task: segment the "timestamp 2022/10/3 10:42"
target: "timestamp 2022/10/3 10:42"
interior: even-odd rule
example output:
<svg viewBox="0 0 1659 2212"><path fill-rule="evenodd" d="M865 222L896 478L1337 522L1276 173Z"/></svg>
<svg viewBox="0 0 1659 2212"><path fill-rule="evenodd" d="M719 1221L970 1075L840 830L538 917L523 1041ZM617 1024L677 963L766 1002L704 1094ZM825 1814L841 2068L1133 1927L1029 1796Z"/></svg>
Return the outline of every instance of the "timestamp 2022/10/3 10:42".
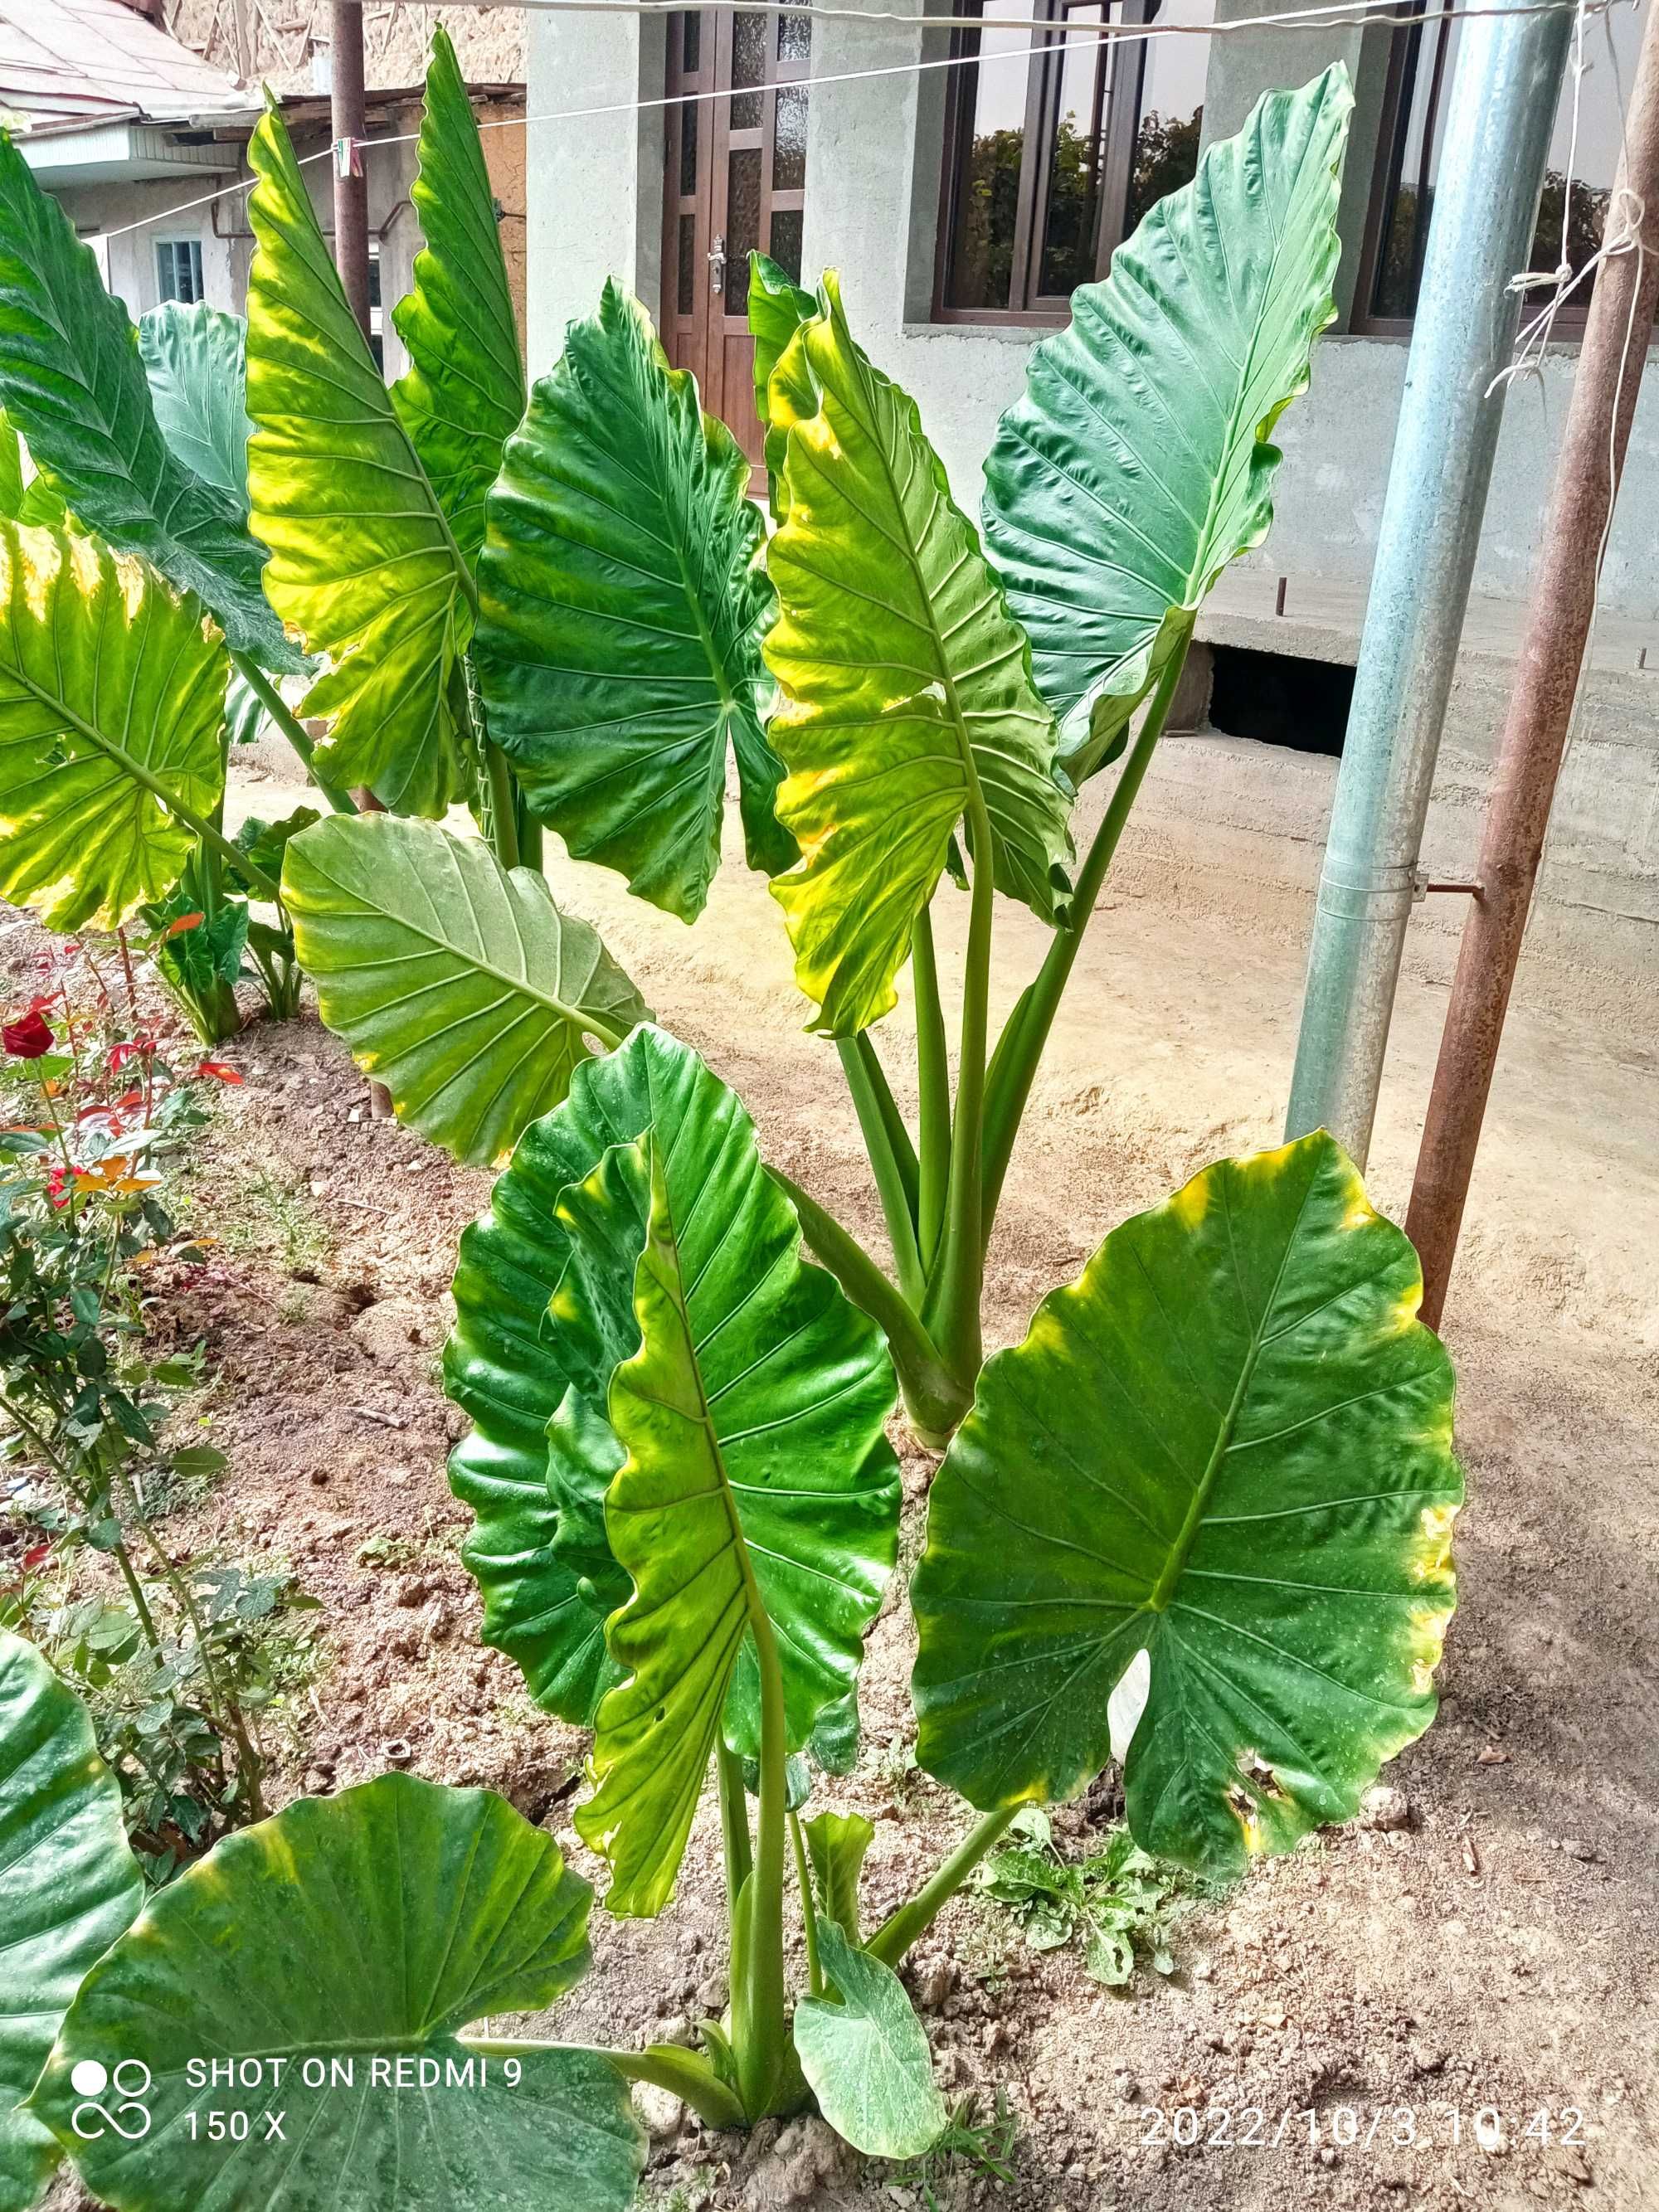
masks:
<svg viewBox="0 0 1659 2212"><path fill-rule="evenodd" d="M1132 2117L1139 2148L1184 2150L1269 2150L1298 2145L1318 2150L1476 2148L1488 2153L1533 2147L1541 2150L1583 2148L1587 2143L1586 2115L1577 2106L1535 2106L1510 2111L1497 2106L1437 2102L1418 2106L1409 2104L1291 2106L1276 2112L1260 2106L1146 2106Z"/></svg>

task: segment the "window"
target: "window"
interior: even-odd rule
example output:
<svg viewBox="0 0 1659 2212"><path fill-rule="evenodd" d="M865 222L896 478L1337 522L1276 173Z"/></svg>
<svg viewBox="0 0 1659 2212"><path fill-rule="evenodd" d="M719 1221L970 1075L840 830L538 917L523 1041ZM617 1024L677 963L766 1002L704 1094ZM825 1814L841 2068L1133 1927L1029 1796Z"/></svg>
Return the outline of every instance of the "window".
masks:
<svg viewBox="0 0 1659 2212"><path fill-rule="evenodd" d="M1359 281L1355 328L1387 334L1409 331L1418 295L1459 42L1459 21L1437 15L1395 40L1382 122L1378 170ZM1534 270L1553 270L1565 258L1577 272L1599 248L1614 179L1622 131L1621 105L1633 82L1642 21L1630 10L1609 11L1586 30L1576 153L1573 148L1573 78L1571 64L1555 123L1529 264ZM1558 319L1558 328L1581 329L1594 277L1573 292ZM1541 307L1548 295L1542 290L1529 295L1523 314ZM1410 0L1412 13L1424 13L1425 0ZM1567 215L1565 253L1561 250L1564 208Z"/></svg>
<svg viewBox="0 0 1659 2212"><path fill-rule="evenodd" d="M385 318L382 303L380 240L371 239L368 244L368 295L370 327L368 339L370 349L377 368L385 374Z"/></svg>
<svg viewBox="0 0 1659 2212"><path fill-rule="evenodd" d="M1089 35L1107 22L1208 25L1214 3L1211 0L981 0L976 26L954 33L952 51L969 58L950 71L936 313L942 320L1064 322L1075 287L1105 274L1112 252L1158 198L1190 179L1196 168L1209 39L1200 34L1121 42Z"/></svg>
<svg viewBox="0 0 1659 2212"><path fill-rule="evenodd" d="M199 237L158 240L155 249L159 301L162 302L178 301L188 304L198 301L204 297L202 252Z"/></svg>

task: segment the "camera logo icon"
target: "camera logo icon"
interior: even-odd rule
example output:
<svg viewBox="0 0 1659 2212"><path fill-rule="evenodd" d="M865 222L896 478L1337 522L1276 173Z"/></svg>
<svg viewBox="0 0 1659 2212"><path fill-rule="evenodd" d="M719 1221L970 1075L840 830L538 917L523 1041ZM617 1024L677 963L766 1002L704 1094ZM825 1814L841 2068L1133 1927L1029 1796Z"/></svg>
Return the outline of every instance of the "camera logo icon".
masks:
<svg viewBox="0 0 1659 2212"><path fill-rule="evenodd" d="M71 2114L71 2125L77 2136L85 2141L98 2141L112 2131L130 2142L141 2141L149 2131L152 2117L143 2100L152 2087L152 2075L145 2063L132 2058L118 2062L112 2070L93 2058L76 2062L70 2072L70 2085L79 2100ZM112 2108L97 2100L112 2089L118 2100Z"/></svg>

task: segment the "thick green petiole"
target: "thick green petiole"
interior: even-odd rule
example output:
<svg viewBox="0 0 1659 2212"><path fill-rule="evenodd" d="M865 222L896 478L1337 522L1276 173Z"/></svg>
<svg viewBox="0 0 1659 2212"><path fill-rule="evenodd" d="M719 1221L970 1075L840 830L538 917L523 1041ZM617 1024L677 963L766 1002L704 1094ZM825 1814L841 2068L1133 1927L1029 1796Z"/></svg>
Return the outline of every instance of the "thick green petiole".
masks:
<svg viewBox="0 0 1659 2212"><path fill-rule="evenodd" d="M491 848L503 867L510 869L520 865L517 825L517 791L506 756L492 741L485 739L483 748L487 786L489 830Z"/></svg>
<svg viewBox="0 0 1659 2212"><path fill-rule="evenodd" d="M1014 1805L987 1814L914 1899L891 1914L864 1946L872 1955L896 1970L910 1948L927 1932L943 1909L1006 1830L1021 1808Z"/></svg>
<svg viewBox="0 0 1659 2212"><path fill-rule="evenodd" d="M915 1152L871 1040L865 1032L837 1042L837 1048L876 1181L901 1291L909 1304L919 1305L923 1286L923 1272L917 1243L915 1217L917 1166Z"/></svg>
<svg viewBox="0 0 1659 2212"><path fill-rule="evenodd" d="M970 919L963 986L960 1051L951 1135L949 1190L944 1237L929 1283L923 1314L948 1370L969 1398L982 1358L981 1311L983 1272L980 1161L988 1038L994 886L991 827L982 797L975 787L968 810L972 870Z"/></svg>
<svg viewBox="0 0 1659 2212"><path fill-rule="evenodd" d="M658 2086L683 2100L712 2129L742 2128L747 2118L738 2099L716 2075L705 2060L695 2051L668 2045L653 2045L641 2051L624 2051L598 2046L553 2043L527 2039L473 2038L464 2035L458 2039L464 2049L489 2058L506 2059L531 2057L551 2051L570 2051L608 2061L624 2079Z"/></svg>
<svg viewBox="0 0 1659 2212"><path fill-rule="evenodd" d="M729 1911L735 1911L738 1898L752 1869L752 1852L741 1759L727 1746L721 1733L717 1741L716 1754L724 1860Z"/></svg>
<svg viewBox="0 0 1659 2212"><path fill-rule="evenodd" d="M815 1997L823 1996L823 1982L817 1942L817 1923L811 1871L803 1834L797 1814L792 1808L788 1814L788 1827L802 1908L804 1936L810 1994Z"/></svg>
<svg viewBox="0 0 1659 2212"><path fill-rule="evenodd" d="M988 1248L1002 1188L1025 1106L1065 989L1130 811L1148 770L1184 666L1187 648L1184 641L1166 664L1076 880L1072 907L1073 927L1056 933L1036 977L1018 1002L994 1055L993 1079L988 1085L981 1166L982 1190L981 1249Z"/></svg>
<svg viewBox="0 0 1659 2212"><path fill-rule="evenodd" d="M913 983L915 990L920 1110L917 1239L924 1273L933 1267L943 1231L950 1182L951 1116L945 1023L939 990L930 908L922 908L913 935Z"/></svg>
<svg viewBox="0 0 1659 2212"><path fill-rule="evenodd" d="M914 1425L925 1442L948 1436L972 1399L971 1382L965 1394L945 1365L924 1322L864 1248L799 1184L778 1169L768 1170L796 1206L805 1241L817 1259L837 1278L849 1298L883 1328Z"/></svg>
<svg viewBox="0 0 1659 2212"><path fill-rule="evenodd" d="M750 2120L757 2120L775 2110L785 2080L787 2029L783 1950L783 1898L787 1845L787 1800L786 1723L782 1680L775 1633L757 1590L751 1587L749 1613L760 1681L760 1782L753 1865L734 1908L732 1947L731 2033L739 2092ZM744 1553L745 1579L753 1582Z"/></svg>
<svg viewBox="0 0 1659 2212"><path fill-rule="evenodd" d="M280 728L312 780L334 811L354 813L358 811L349 794L323 779L314 765L315 744L301 722L283 701L276 685L258 665L246 655L232 653L233 665L258 697L270 720Z"/></svg>

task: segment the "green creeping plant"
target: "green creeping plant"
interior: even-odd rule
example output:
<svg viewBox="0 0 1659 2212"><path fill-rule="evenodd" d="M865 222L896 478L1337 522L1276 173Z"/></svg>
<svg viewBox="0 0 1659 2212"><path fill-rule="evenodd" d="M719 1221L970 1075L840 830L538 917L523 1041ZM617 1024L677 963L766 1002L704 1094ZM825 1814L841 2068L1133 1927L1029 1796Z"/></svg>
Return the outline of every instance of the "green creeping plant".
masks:
<svg viewBox="0 0 1659 2212"><path fill-rule="evenodd" d="M774 531L747 501L744 456L614 285L526 399L475 125L443 33L434 37L416 196L428 242L396 319L412 367L388 392L350 317L276 113L257 130L244 416L204 404L199 365L235 340L218 322L133 334L11 148L0 142L0 397L39 473L1 466L0 888L66 927L167 905L191 867L271 902L331 1024L409 1121L465 1161L506 1167L460 1249L446 1385L472 1425L452 1458L489 1642L512 1655L539 1705L592 1732L589 1793L574 1816L619 1917L665 1911L712 1775L729 1905L730 2002L689 2047L613 2051L495 2033L496 2016L555 2007L586 1972L591 1891L549 1838L493 1796L392 1774L232 1834L138 1911L106 1787L63 1690L15 1639L0 1647L0 1851L26 1917L0 2038L0 2212L28 2204L58 2145L117 2208L621 2207L644 2165L629 2083L665 2087L718 2129L814 2107L860 2151L921 2158L949 2122L897 1968L1024 1808L1076 1798L1124 1738L1127 1684L1146 1683L1124 1757L1127 1828L1139 1850L1221 1880L1353 1810L1378 1768L1430 1723L1460 1501L1447 1356L1418 1320L1417 1261L1328 1135L1214 1166L1114 1231L1012 1348L982 1359L983 1264L1033 1077L1212 584L1270 525L1275 426L1333 313L1336 200L1352 97L1342 70L1264 100L1148 218L1031 362L988 461L982 532L955 501L912 402L860 349L832 275L811 295L757 258L750 289ZM590 927L556 904L540 868L542 826L688 923L707 902L733 770L746 859L771 878L817 1030L834 1040L872 1164L890 1268L763 1159L742 1103L649 1009ZM873 1928L860 1903L870 1822L811 1795L856 1759L858 1671L898 1553L900 1483L886 1430L901 1396L915 1432L942 1452L912 1585L918 1761L973 1814L944 1864ZM232 847L221 830L227 701L285 731L333 811ZM999 895L1030 908L1053 935L998 1039L988 1018ZM930 916L947 876L969 902L955 1085ZM908 967L916 1030L916 1127L899 1112L875 1039ZM27 334L42 320L93 333L75 404ZM1121 761L1100 828L1076 850L1077 787ZM137 426L125 505L103 468L117 419ZM237 2066L240 2130L206 2058ZM792 1986L787 1936L799 1913L806 1968ZM482 835L457 837L438 818L461 801Z"/></svg>
<svg viewBox="0 0 1659 2212"><path fill-rule="evenodd" d="M1410 1243L1370 1208L1354 1169L1328 1135L1215 1166L1109 1236L1078 1278L1042 1303L1024 1341L993 1358L928 1494L926 1547L913 1578L918 1760L975 1814L939 1870L873 1928L860 1909L868 1820L809 1804L821 1770L843 1763L864 1644L897 1558L900 1486L885 1429L897 1388L881 1332L805 1254L799 1219L738 1098L689 1048L643 1023L614 1051L579 1063L562 1104L528 1128L460 1250L446 1386L472 1419L451 1474L478 1517L466 1558L485 1595L487 1638L514 1656L538 1703L594 1731L578 1832L605 1864L610 1914L653 1917L671 1905L692 1822L714 1778L728 1898L730 2002L688 2047L615 2050L499 2033L491 2016L556 2005L587 1970L590 1892L548 1837L492 1796L393 1775L283 1812L224 1841L133 1915L118 1820L76 1706L24 1645L0 1646L0 1832L29 1929L18 1969L27 2037L0 2051L26 2102L0 2120L0 2208L27 2206L56 2141L101 2202L134 2212L196 2207L623 2207L644 2163L629 2082L668 2088L715 2129L814 2107L860 2152L920 2157L947 2124L926 2039L896 1969L1022 1808L1079 1796L1109 1755L1112 1696L1143 1654L1148 1687L1125 1758L1126 1818L1137 1846L1217 1878L1352 1812L1381 1765L1429 1725L1434 1669L1454 1597L1449 1536L1462 1491L1450 1443L1452 1372L1442 1346L1415 1318L1421 1280ZM137 2137L88 2125L86 2080L126 2067L149 2120ZM33 1705L50 1709L60 1748L40 1753ZM787 1937L799 1916L805 1977L791 1986ZM79 1793L81 1831L60 1849L62 1803ZM198 2062L235 2060L234 2094ZM249 2136L276 2110L283 2140Z"/></svg>

